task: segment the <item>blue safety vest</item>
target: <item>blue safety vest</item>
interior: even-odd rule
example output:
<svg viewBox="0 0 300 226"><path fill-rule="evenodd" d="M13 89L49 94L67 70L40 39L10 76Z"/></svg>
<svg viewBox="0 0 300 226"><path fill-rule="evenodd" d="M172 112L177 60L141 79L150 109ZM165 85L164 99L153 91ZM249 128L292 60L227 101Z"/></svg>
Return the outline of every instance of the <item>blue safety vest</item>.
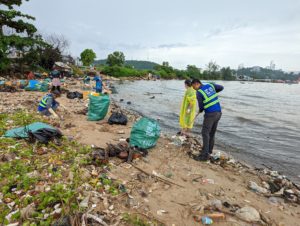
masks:
<svg viewBox="0 0 300 226"><path fill-rule="evenodd" d="M206 113L217 112L221 112L221 107L219 102L218 95L215 89L214 85L210 84L205 84L197 91L200 92L203 97L203 104L205 112Z"/></svg>
<svg viewBox="0 0 300 226"><path fill-rule="evenodd" d="M49 98L53 98L52 94L47 94L47 95L43 97L39 104L38 110L41 111L46 109L47 107L47 102ZM52 107L55 106L56 103L54 99L53 100Z"/></svg>
<svg viewBox="0 0 300 226"><path fill-rule="evenodd" d="M102 81L100 77L96 76L94 79L96 82L96 92L100 92L101 94L102 90Z"/></svg>

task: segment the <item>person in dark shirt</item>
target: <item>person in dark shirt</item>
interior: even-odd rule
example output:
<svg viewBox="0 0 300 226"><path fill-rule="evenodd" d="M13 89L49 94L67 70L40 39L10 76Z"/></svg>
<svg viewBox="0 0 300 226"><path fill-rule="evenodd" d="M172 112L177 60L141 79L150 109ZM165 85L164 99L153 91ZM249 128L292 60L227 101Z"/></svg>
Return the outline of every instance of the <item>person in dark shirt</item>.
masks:
<svg viewBox="0 0 300 226"><path fill-rule="evenodd" d="M222 112L221 107L217 93L223 91L224 87L220 85L209 83L204 85L199 79L195 79L191 82L193 87L196 91L196 93L199 109L199 113L205 112L202 130L203 146L201 154L194 159L201 161L207 161L212 153L214 145L215 139L215 134L217 129L218 123L221 118Z"/></svg>
<svg viewBox="0 0 300 226"><path fill-rule="evenodd" d="M56 70L53 70L50 74L52 75L50 75L52 78L52 91L59 91L57 92L61 93L61 88L60 90L61 85L60 78L61 78L61 74L60 71Z"/></svg>

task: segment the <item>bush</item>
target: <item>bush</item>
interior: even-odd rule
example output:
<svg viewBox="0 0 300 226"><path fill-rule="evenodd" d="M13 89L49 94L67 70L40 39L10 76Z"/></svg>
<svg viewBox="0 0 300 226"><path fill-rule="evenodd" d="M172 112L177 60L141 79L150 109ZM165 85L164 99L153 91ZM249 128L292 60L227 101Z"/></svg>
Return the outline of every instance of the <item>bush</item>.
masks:
<svg viewBox="0 0 300 226"><path fill-rule="evenodd" d="M111 66L106 66L102 69L102 73L115 77L142 77L146 75L147 73L147 71L142 70L138 70L131 68L119 66L115 66L109 67Z"/></svg>
<svg viewBox="0 0 300 226"><path fill-rule="evenodd" d="M82 70L76 66L72 65L71 66L74 76L75 75L83 76L84 74Z"/></svg>

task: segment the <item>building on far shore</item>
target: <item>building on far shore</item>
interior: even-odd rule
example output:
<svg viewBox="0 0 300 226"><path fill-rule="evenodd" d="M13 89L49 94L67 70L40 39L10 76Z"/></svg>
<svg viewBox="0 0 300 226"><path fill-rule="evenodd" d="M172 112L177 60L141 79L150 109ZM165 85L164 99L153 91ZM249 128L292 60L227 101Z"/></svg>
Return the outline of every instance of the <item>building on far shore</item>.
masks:
<svg viewBox="0 0 300 226"><path fill-rule="evenodd" d="M252 77L244 75L236 75L236 80L241 81L253 81L254 79Z"/></svg>

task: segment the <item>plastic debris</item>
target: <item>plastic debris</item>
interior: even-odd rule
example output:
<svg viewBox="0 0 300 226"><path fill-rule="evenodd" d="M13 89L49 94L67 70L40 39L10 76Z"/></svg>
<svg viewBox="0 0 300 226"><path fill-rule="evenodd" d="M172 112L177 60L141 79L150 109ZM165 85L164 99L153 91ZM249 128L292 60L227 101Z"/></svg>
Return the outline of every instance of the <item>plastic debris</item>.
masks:
<svg viewBox="0 0 300 226"><path fill-rule="evenodd" d="M258 185L256 185L258 184L252 181L249 181L249 188L255 192L264 194L268 193L268 190L267 189L262 187Z"/></svg>
<svg viewBox="0 0 300 226"><path fill-rule="evenodd" d="M157 215L162 216L164 214L168 213L168 211L161 209L162 210L157 210Z"/></svg>
<svg viewBox="0 0 300 226"><path fill-rule="evenodd" d="M215 184L215 181L212 179L203 179L202 182L202 184Z"/></svg>
<svg viewBox="0 0 300 226"><path fill-rule="evenodd" d="M202 224L207 225L212 225L213 224L213 220L210 218L206 216L205 216L203 217L202 218Z"/></svg>
<svg viewBox="0 0 300 226"><path fill-rule="evenodd" d="M246 206L242 208L238 210L237 209L236 216L243 220L250 222L257 222L261 220L259 212L254 208L249 206Z"/></svg>

